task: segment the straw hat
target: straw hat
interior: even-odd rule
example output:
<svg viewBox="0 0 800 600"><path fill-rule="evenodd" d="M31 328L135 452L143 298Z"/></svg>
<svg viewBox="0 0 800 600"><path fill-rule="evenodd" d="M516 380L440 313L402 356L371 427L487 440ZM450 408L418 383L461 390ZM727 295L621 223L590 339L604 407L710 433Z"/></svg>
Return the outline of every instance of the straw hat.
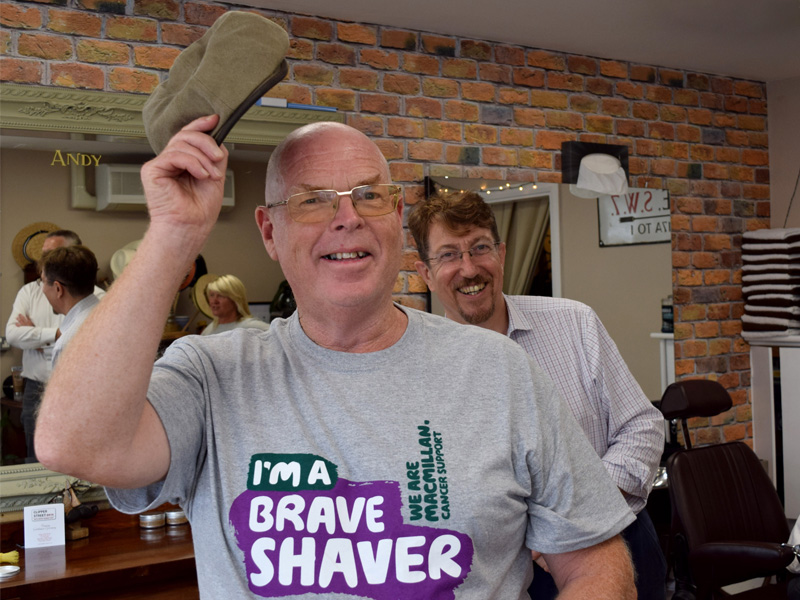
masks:
<svg viewBox="0 0 800 600"><path fill-rule="evenodd" d="M42 246L48 234L53 231L61 229L61 227L52 223L46 222L37 222L29 225L20 230L15 236L12 242L12 253L15 260L22 270L29 264L37 262L41 258L42 252Z"/></svg>
<svg viewBox="0 0 800 600"><path fill-rule="evenodd" d="M197 308L205 315L210 318L214 316L205 293L206 287L215 280L219 278L219 275L207 273L198 278L192 290L192 300Z"/></svg>
<svg viewBox="0 0 800 600"><path fill-rule="evenodd" d="M132 258L141 241L140 239L127 244L113 254L110 260L110 267L115 280L117 279Z"/></svg>

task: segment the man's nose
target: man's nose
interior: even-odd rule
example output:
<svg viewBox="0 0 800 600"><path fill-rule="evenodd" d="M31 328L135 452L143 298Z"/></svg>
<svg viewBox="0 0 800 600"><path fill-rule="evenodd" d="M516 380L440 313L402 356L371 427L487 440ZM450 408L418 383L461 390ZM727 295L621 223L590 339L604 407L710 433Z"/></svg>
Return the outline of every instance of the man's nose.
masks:
<svg viewBox="0 0 800 600"><path fill-rule="evenodd" d="M478 270L473 258L469 251L464 251L461 256L460 267L460 271L464 274L477 274Z"/></svg>
<svg viewBox="0 0 800 600"><path fill-rule="evenodd" d="M336 226L349 226L363 222L363 218L359 214L356 209L355 204L350 194L339 197L337 207L334 215L333 222Z"/></svg>

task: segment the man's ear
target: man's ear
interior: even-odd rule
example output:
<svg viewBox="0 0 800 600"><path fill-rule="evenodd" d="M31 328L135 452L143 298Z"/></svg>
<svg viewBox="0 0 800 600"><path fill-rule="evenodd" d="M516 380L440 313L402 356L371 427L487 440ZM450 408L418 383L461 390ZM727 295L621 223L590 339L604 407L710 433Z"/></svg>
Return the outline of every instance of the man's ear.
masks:
<svg viewBox="0 0 800 600"><path fill-rule="evenodd" d="M64 297L66 293L66 289L62 283L58 281L54 281L53 285L56 293L56 298L60 299Z"/></svg>
<svg viewBox="0 0 800 600"><path fill-rule="evenodd" d="M416 270L427 286L432 292L436 291L431 271L427 264L423 261L416 261L414 264Z"/></svg>
<svg viewBox="0 0 800 600"><path fill-rule="evenodd" d="M265 206L257 206L255 213L256 222L262 237L262 241L269 255L273 260L278 261L278 257L273 236L274 232L274 224L270 218L269 209Z"/></svg>

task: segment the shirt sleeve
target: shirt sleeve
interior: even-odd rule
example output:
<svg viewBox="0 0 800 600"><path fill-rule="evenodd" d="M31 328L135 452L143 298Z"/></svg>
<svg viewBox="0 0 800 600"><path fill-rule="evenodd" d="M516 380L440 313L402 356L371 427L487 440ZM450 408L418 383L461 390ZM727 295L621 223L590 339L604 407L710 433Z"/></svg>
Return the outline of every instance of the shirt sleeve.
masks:
<svg viewBox="0 0 800 600"><path fill-rule="evenodd" d="M30 317L34 312L32 292L30 286L24 286L19 292L15 299L11 314L7 323L5 335L10 345L25 350L41 348L54 343L56 338L57 327L36 327L34 318L34 326L18 326L16 323L18 316L23 315Z"/></svg>
<svg viewBox="0 0 800 600"><path fill-rule="evenodd" d="M636 513L645 506L663 452L664 442L664 417L646 396L619 353L617 347L593 310L589 328L593 330L587 338L597 341L590 350L595 374L595 390L608 415L608 449L601 458L612 479L621 490L629 496L630 505Z"/></svg>

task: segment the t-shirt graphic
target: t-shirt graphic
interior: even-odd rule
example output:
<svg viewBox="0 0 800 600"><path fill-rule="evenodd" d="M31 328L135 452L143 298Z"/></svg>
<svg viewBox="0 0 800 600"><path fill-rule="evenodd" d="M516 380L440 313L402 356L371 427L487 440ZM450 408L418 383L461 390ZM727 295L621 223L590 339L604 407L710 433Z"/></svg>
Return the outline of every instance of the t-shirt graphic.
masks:
<svg viewBox="0 0 800 600"><path fill-rule="evenodd" d="M403 522L400 483L395 481L354 482L338 477L337 466L322 457L310 454L258 454L251 457L247 489L234 500L229 513L239 547L243 552L249 589L262 597L279 597L303 594L339 593L377 600L404 598L454 599L454 590L467 578L473 559L472 540L463 533L443 528L407 524Z"/></svg>

